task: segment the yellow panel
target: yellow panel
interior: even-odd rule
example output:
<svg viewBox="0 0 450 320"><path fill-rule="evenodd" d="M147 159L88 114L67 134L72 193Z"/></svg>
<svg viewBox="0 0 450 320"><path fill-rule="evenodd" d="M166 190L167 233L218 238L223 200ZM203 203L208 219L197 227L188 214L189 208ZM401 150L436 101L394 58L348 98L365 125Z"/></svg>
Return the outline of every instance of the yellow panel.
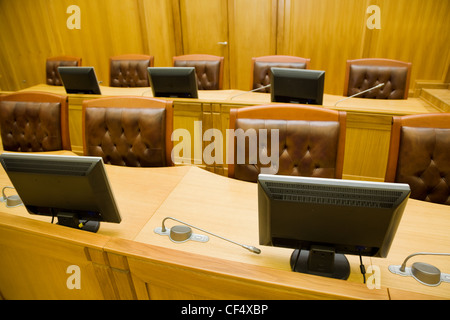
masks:
<svg viewBox="0 0 450 320"><path fill-rule="evenodd" d="M229 11L230 49L231 73L231 88L243 90L251 90L251 58L261 56L276 54L276 1L270 0L248 0L246 1L230 1Z"/></svg>
<svg viewBox="0 0 450 320"><path fill-rule="evenodd" d="M177 55L176 33L181 31L176 30L174 23L172 1L164 0L138 0L140 4L141 23L143 30L143 40L144 49L148 51L148 54L154 55L154 65L160 67L172 65L172 57Z"/></svg>
<svg viewBox="0 0 450 320"><path fill-rule="evenodd" d="M62 55L72 55L81 57L83 66L94 66L98 79L105 85L109 85L109 56L128 53L154 54L156 63L170 62L174 52L173 38L171 2L163 0L157 1L135 0L100 0L96 1L82 0L75 1L69 0L54 1L46 0L22 0L20 1L0 1L0 29L2 33L0 40L0 87L4 90L17 90L45 82L45 61L47 57ZM80 29L69 29L66 24L73 14L67 7L75 3L80 8Z"/></svg>
<svg viewBox="0 0 450 320"><path fill-rule="evenodd" d="M156 66L170 66L174 55L201 52L226 56L225 77L229 76L230 88L248 90L250 83L250 57L271 54L287 54L311 58L311 69L326 70L325 93L342 95L346 60L364 57L382 57L413 62L411 82L411 91L416 80L448 80L450 58L449 33L444 31L450 30L450 2L441 0L397 0L338 0L224 0L218 1L196 0L94 0L18 0L13 1L0 1L0 48L0 89L14 91L45 82L45 58L62 54L82 56L84 66L95 66L99 80L106 86L109 82L109 56L125 53L141 53L154 55ZM380 9L381 29L368 29L365 22L372 14L366 12L369 5L377 5ZM81 29L68 29L67 22L73 13L67 13L67 8L74 4L80 7ZM227 41L227 46L216 44Z"/></svg>
<svg viewBox="0 0 450 320"><path fill-rule="evenodd" d="M362 45L365 23L365 1L342 0L338 1L332 0L310 1L304 0L291 1L290 16L290 25L285 27L289 29L285 35L284 41L286 42L284 54L289 54L311 59L310 69L325 70L325 92L332 94L342 94L345 75L345 64L347 59L355 59L361 56Z"/></svg>
<svg viewBox="0 0 450 320"><path fill-rule="evenodd" d="M395 1L379 0L372 3L379 6L381 14L381 29L366 30L366 42L363 57L381 57L412 62L412 86L415 80L427 80L431 79L444 80L448 66L450 54L450 18L450 1L430 0L426 1L416 0L401 0Z"/></svg>

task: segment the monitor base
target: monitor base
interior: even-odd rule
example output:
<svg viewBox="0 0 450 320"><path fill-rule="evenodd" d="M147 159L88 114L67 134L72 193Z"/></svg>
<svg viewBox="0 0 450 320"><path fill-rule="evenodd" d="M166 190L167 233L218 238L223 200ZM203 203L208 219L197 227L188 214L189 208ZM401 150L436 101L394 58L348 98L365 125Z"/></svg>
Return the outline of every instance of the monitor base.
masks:
<svg viewBox="0 0 450 320"><path fill-rule="evenodd" d="M99 221L86 220L82 220L78 219L75 214L67 213L60 213L57 215L58 219L58 223L56 224L85 231L93 232L96 233L99 229L100 225Z"/></svg>
<svg viewBox="0 0 450 320"><path fill-rule="evenodd" d="M350 274L350 266L348 261L344 254L336 254L333 248L318 246L312 246L310 250L301 250L297 249L292 253L290 261L292 271L339 279L346 280Z"/></svg>

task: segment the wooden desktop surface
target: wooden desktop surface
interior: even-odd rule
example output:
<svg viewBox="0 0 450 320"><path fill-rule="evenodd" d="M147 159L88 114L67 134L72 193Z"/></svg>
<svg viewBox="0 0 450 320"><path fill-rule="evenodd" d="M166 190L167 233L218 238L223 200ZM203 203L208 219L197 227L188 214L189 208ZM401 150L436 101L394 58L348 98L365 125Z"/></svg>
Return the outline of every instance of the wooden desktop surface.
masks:
<svg viewBox="0 0 450 320"><path fill-rule="evenodd" d="M108 263L113 263L114 257L127 256L124 271L116 273L120 275L141 271L143 277L149 277L153 273L136 264L139 259L149 259L166 267L161 269L162 275L158 278L149 280L142 286L148 288L162 277L170 278L171 270L176 267L186 272L186 269L212 273L212 279L217 280L218 274L236 277L241 280L250 277L253 281L270 282L292 286L294 291L306 288L316 293L310 297L321 297L326 292L337 297L347 297L371 299L408 299L417 298L428 299L434 297L450 299L450 284L444 283L437 287L427 287L413 279L391 274L387 268L390 264L400 265L407 256L416 252L448 252L450 247L450 207L410 199L407 206L389 254L386 259L362 257L367 269L371 264L380 268L381 274L380 281L381 289L368 289L362 282L358 257L348 256L351 266L351 275L348 281L337 280L289 272L289 258L292 250L258 245L257 200L257 184L230 179L193 166L179 166L167 168L132 168L106 165L107 173L123 219L120 224L102 223L98 235L49 224L50 218L27 214L25 207L7 208L0 203L0 229L31 230L36 234L45 229L43 237L55 237L81 243L98 243L97 247L89 249L91 261L95 262L95 250L105 250L111 255ZM175 243L165 236L158 235L154 231L166 217L172 217L240 243L259 247L262 252L256 255L236 245L212 236L207 243L193 242ZM431 263L447 274L450 270L450 259L443 257L420 256L410 259L408 266L417 261ZM152 291L154 296L173 298L172 291L168 292L158 287L141 291ZM11 185L5 173L1 168L0 186ZM0 275L0 290L7 299L8 287ZM200 296L209 297L206 293L201 291L202 286L185 279L185 283L196 286ZM133 286L140 298L137 276L133 275ZM10 244L8 239L0 239L0 249ZM180 223L167 219L166 226L171 227ZM7 268L6 262L0 262L0 268ZM209 277L202 276L202 281L208 282ZM222 298L219 292L213 298ZM136 293L130 293L130 297L135 297ZM106 269L103 264L99 270ZM203 233L194 229L194 233Z"/></svg>
<svg viewBox="0 0 450 320"><path fill-rule="evenodd" d="M323 106L332 109L359 112L370 112L386 114L397 114L402 115L406 114L421 113L440 112L436 108L420 98L413 98L393 100L353 98L340 102L335 107L335 103L347 97L336 95L324 94L323 102ZM191 102L195 100L209 102L245 104L249 105L262 104L271 104L271 97L269 93L248 92L240 90L228 89L230 90L199 90L198 95L198 99L176 98L173 100L180 101ZM115 96L128 95L154 97L150 87L136 87L132 88L124 87L118 87L100 86L101 95L84 95L69 94L69 99L75 99L98 98L104 96ZM21 90L22 91L39 91L50 92L58 94L67 94L63 86L53 86L45 84L41 84Z"/></svg>

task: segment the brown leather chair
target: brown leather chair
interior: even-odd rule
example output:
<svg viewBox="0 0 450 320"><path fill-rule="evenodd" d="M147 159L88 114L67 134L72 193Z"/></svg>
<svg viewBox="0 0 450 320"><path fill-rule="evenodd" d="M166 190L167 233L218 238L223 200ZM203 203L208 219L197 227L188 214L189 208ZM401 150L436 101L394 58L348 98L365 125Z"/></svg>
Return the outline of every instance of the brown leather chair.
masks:
<svg viewBox="0 0 450 320"><path fill-rule="evenodd" d="M252 60L251 73L252 77L251 86L251 90L259 88L270 84L270 67L287 68L308 69L310 61L310 59L300 57L283 55L268 55L270 56L253 57ZM271 87L259 90L258 92L270 92L270 88Z"/></svg>
<svg viewBox="0 0 450 320"><path fill-rule="evenodd" d="M63 84L60 77L58 70L58 66L81 66L82 59L78 57L70 56L58 56L47 58L46 63L46 83L49 85L62 86Z"/></svg>
<svg viewBox="0 0 450 320"><path fill-rule="evenodd" d="M20 152L37 152L63 150L71 150L68 119L68 96L34 91L13 93L8 95L0 96L0 120L1 136L4 150Z"/></svg>
<svg viewBox="0 0 450 320"><path fill-rule="evenodd" d="M147 68L149 67L153 67L154 63L154 57L150 55L134 54L126 54L110 57L110 87L146 87L150 86Z"/></svg>
<svg viewBox="0 0 450 320"><path fill-rule="evenodd" d="M375 86L381 83L385 84L383 87L375 89L358 96L358 98L391 99L407 99L408 95L412 64L408 62L387 59L368 58L364 59L347 60L344 87L344 96L350 96Z"/></svg>
<svg viewBox="0 0 450 320"><path fill-rule="evenodd" d="M228 176L237 179L256 182L262 168L268 169L275 164L262 164L258 155L257 164L249 160L249 143L240 141L235 131L242 129L244 133L252 132L247 130L252 129L256 130L258 150L260 141L259 129L267 129L267 143L266 150L259 150L268 155L271 151L271 138L270 129L279 129L278 170L275 174L316 177L337 178L342 178L346 127L346 112L331 110L313 106L284 104L257 106L230 109L230 132L229 141L234 142L233 150L229 145ZM245 163L238 163L238 156L245 155Z"/></svg>
<svg viewBox="0 0 450 320"><path fill-rule="evenodd" d="M169 166L173 165L171 158L172 144L171 136L173 129L173 106L171 101L145 97L123 96L121 97L111 97L95 99L83 102L82 109L82 128L84 155L102 157L105 163L109 164L136 167L146 167Z"/></svg>
<svg viewBox="0 0 450 320"><path fill-rule="evenodd" d="M178 67L195 67L197 78L198 90L218 90L222 89L223 85L224 61L224 57L217 56L205 54L190 54L188 55L177 56L173 57L173 66Z"/></svg>
<svg viewBox="0 0 450 320"><path fill-rule="evenodd" d="M394 116L391 132L391 136L387 167L385 179L386 182L396 182L409 184L411 189L410 198L431 202L450 205L450 113L438 113L434 114L423 114L404 116Z"/></svg>

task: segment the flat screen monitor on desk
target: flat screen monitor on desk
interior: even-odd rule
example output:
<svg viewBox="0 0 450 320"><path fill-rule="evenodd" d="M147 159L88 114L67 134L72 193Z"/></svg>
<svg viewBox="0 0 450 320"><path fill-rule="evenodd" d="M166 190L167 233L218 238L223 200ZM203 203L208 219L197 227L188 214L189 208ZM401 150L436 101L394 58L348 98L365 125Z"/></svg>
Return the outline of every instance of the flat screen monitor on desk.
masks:
<svg viewBox="0 0 450 320"><path fill-rule="evenodd" d="M66 91L66 93L71 94L101 94L101 93L97 78L93 67L58 67L58 71Z"/></svg>
<svg viewBox="0 0 450 320"><path fill-rule="evenodd" d="M0 161L9 178L30 214L58 217L58 224L93 232L98 230L100 221L116 223L120 223L121 219L105 170L102 158L98 157L70 156L17 153L2 153L0 157Z"/></svg>
<svg viewBox="0 0 450 320"><path fill-rule="evenodd" d="M198 98L198 88L195 67L149 67L148 70L150 83L154 97L164 97L187 98Z"/></svg>
<svg viewBox="0 0 450 320"><path fill-rule="evenodd" d="M271 102L292 103L322 105L323 101L324 85L325 71L287 68L278 68L272 67L270 72L271 84Z"/></svg>
<svg viewBox="0 0 450 320"><path fill-rule="evenodd" d="M259 244L263 245L295 249L291 257L291 267L294 271L347 280L350 272L350 266L344 254L379 257L386 257L399 224L410 193L410 186L405 184L346 180L260 174L258 178Z"/></svg>

